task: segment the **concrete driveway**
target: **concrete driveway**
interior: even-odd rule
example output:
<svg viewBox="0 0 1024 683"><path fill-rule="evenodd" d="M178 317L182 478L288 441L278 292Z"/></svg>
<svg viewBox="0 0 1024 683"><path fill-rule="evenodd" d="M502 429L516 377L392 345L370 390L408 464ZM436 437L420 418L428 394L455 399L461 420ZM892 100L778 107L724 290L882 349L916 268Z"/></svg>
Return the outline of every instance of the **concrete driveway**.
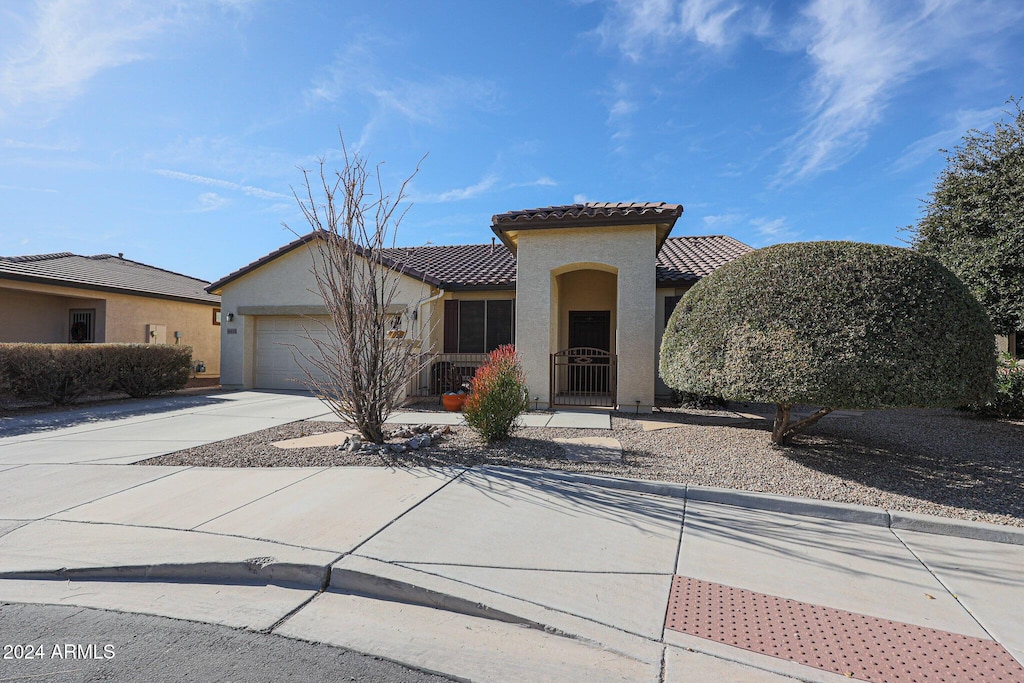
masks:
<svg viewBox="0 0 1024 683"><path fill-rule="evenodd" d="M265 429L298 420L326 415L331 412L318 400L306 393L244 391L239 392L197 396L171 396L113 405L102 405L50 413L0 419L0 467L31 464L74 464L83 463L128 464L156 456Z"/></svg>

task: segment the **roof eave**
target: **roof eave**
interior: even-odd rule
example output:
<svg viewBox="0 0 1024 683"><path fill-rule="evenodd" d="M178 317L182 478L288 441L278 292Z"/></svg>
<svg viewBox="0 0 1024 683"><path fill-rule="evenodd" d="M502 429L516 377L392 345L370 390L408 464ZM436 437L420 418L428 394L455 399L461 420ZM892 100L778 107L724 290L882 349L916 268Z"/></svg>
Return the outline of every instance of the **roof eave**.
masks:
<svg viewBox="0 0 1024 683"><path fill-rule="evenodd" d="M215 306L220 304L219 300L212 300L145 291L136 289L122 288L60 279L9 273L0 273L0 281L9 280L39 284L113 293L135 296ZM211 296L217 296L211 292Z"/></svg>

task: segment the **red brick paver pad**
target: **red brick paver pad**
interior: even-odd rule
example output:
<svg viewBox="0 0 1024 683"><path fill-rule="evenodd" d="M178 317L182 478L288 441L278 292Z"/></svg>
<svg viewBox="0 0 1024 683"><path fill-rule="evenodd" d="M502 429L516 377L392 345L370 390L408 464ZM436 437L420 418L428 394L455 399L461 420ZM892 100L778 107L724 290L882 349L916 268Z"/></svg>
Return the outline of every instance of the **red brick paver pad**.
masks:
<svg viewBox="0 0 1024 683"><path fill-rule="evenodd" d="M1024 668L999 644L993 641L782 598L687 577L674 576L666 622L668 629L832 672L855 679L880 683L903 682L953 683L987 681L1024 682Z"/></svg>

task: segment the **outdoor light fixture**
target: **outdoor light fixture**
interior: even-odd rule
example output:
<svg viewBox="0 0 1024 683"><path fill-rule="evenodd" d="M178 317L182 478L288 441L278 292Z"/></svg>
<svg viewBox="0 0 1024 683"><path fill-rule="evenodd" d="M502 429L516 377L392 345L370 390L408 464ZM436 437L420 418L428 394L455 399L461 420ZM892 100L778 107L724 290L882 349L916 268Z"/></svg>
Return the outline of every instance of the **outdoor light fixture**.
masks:
<svg viewBox="0 0 1024 683"><path fill-rule="evenodd" d="M229 322L233 321L234 317L234 314L232 313L227 313L227 321Z"/></svg>

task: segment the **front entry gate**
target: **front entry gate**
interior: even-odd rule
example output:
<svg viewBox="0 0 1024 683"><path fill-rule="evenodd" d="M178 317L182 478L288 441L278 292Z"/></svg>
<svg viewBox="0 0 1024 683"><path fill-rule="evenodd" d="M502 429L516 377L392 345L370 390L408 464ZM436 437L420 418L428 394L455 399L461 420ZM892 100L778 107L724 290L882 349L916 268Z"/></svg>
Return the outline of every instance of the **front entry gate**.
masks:
<svg viewBox="0 0 1024 683"><path fill-rule="evenodd" d="M590 347L573 347L551 355L550 382L551 402L553 406L587 406L614 407L616 403L616 355L602 349Z"/></svg>

